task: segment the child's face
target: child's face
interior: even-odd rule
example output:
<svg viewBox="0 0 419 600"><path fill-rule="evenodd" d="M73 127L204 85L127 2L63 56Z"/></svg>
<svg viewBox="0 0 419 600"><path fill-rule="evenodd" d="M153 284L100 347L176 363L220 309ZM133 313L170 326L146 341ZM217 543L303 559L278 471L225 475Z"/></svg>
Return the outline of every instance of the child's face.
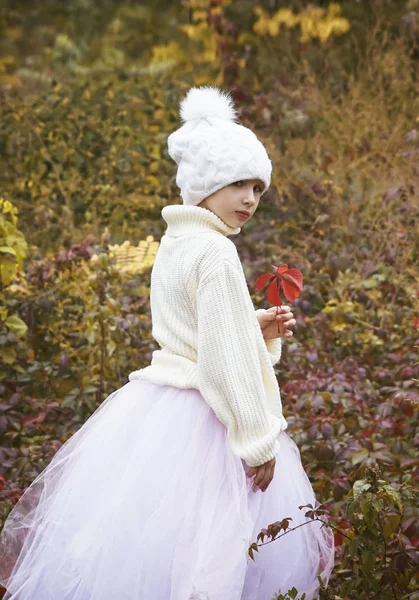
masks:
<svg viewBox="0 0 419 600"><path fill-rule="evenodd" d="M248 179L235 182L222 188L209 196L199 203L198 206L209 209L225 222L229 226L234 228L241 227L250 220L257 208L259 203L261 194L264 189L264 185L262 181L257 179ZM247 219L240 218L236 211L248 211L250 214Z"/></svg>

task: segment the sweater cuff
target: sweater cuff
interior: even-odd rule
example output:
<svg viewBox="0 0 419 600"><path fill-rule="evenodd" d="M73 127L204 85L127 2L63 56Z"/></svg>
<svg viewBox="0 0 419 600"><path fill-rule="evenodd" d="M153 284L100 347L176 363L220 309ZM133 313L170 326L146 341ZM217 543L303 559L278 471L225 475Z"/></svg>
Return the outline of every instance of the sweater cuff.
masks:
<svg viewBox="0 0 419 600"><path fill-rule="evenodd" d="M278 418L275 416L275 424L269 433L263 437L251 441L247 440L245 444L239 444L237 440L230 442L233 453L243 459L249 467L254 467L262 465L271 460L278 455L280 448L279 434L283 430L287 428L287 423L282 416Z"/></svg>
<svg viewBox="0 0 419 600"><path fill-rule="evenodd" d="M281 357L282 351L282 337L274 338L273 339L265 340L265 342L270 358L272 366L275 366L279 361ZM255 309L256 317L259 313L267 311L266 309Z"/></svg>

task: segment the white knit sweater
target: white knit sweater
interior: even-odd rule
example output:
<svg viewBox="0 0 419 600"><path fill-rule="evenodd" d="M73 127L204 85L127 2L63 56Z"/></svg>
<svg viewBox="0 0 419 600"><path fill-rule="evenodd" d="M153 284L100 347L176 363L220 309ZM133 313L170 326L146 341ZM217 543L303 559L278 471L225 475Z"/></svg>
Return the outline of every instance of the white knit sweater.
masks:
<svg viewBox="0 0 419 600"><path fill-rule="evenodd" d="M129 374L129 381L142 378L157 383L183 388L197 388L224 425L232 451L250 466L261 465L273 458L279 451L278 433L287 427L287 422L283 416L280 392L274 369L281 356L281 338L265 341L256 315L265 309L255 310L235 244L226 236L238 234L242 229L230 227L210 210L194 205L168 205L163 208L161 213L168 226L162 238L152 270L150 299L152 319L152 335L161 348L153 352L151 365Z"/></svg>

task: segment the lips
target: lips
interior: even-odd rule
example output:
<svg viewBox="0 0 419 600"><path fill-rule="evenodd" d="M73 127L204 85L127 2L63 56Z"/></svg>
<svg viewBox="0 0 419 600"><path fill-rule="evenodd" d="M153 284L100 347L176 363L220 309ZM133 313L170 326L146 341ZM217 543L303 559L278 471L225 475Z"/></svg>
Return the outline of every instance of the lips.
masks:
<svg viewBox="0 0 419 600"><path fill-rule="evenodd" d="M244 218L248 218L250 215L251 214L246 211L236 211L236 215L237 213L240 217Z"/></svg>

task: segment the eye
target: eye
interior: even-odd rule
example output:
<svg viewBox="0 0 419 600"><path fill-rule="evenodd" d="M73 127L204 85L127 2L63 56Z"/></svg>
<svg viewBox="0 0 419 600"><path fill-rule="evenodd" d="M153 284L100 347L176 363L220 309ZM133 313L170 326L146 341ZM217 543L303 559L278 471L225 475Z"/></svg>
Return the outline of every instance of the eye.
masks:
<svg viewBox="0 0 419 600"><path fill-rule="evenodd" d="M263 187L259 185L256 185L255 188L256 189L260 192L258 193L262 193L263 191Z"/></svg>

